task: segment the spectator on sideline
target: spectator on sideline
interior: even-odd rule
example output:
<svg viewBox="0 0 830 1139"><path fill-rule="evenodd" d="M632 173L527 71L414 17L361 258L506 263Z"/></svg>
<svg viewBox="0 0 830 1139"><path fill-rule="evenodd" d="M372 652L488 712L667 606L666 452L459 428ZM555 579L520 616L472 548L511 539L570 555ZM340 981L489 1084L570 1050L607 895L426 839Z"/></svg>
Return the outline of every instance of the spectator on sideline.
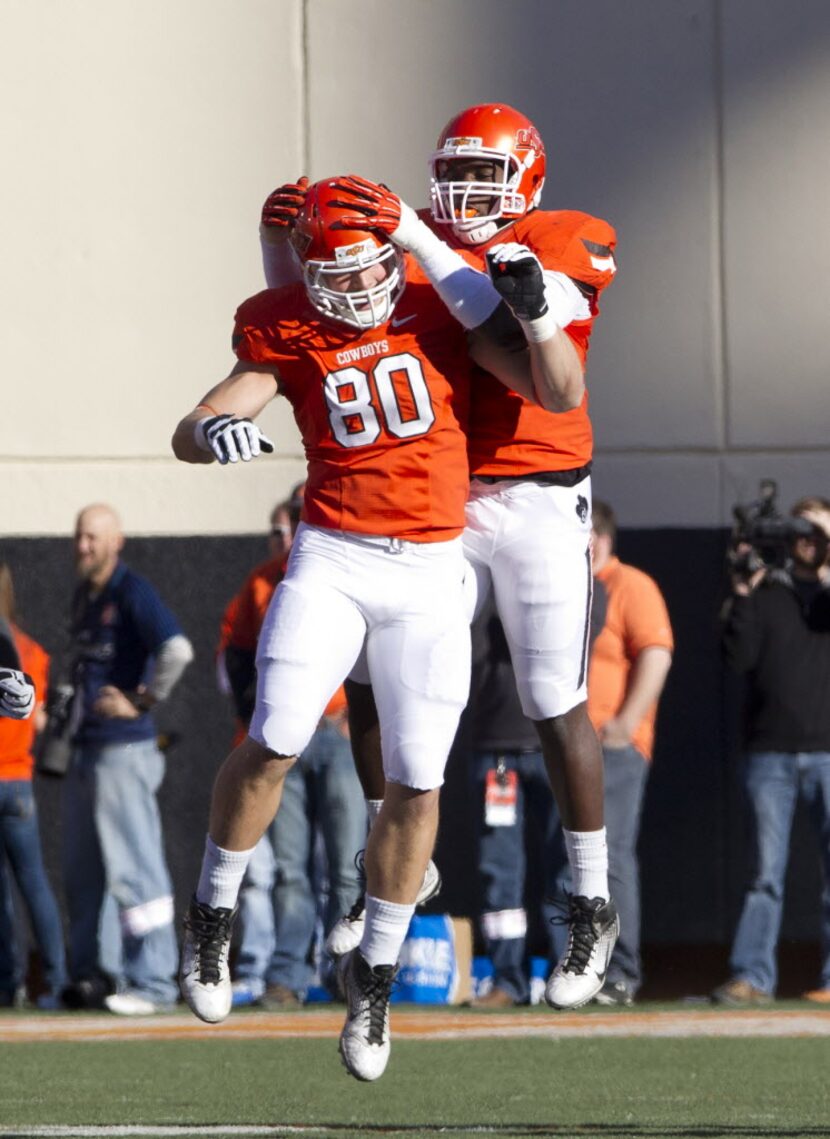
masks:
<svg viewBox="0 0 830 1139"><path fill-rule="evenodd" d="M672 661L673 639L669 616L662 594L653 579L639 569L621 562L614 554L617 525L612 507L594 498L592 520L592 563L596 582L604 586L607 596L606 620L593 645L588 674L588 712L603 747L605 816L608 839L610 885L620 916L620 932L597 1003L631 1005L641 984L640 933L640 889L637 850L642 805L652 753L657 707Z"/></svg>
<svg viewBox="0 0 830 1139"><path fill-rule="evenodd" d="M8 621L0 616L0 717L9 717L15 719L25 719L32 713L36 700L33 681L29 676L20 670L20 659Z"/></svg>
<svg viewBox="0 0 830 1139"><path fill-rule="evenodd" d="M351 756L347 730L345 696L341 687L333 696L309 744L285 779L279 827L271 823L249 862L239 897L241 937L235 970L234 1003L253 1000L267 1008L293 1007L303 1002L314 973L311 962L318 908L314 878L315 837L320 831L327 856L329 890L322 928L326 935L343 912L348 911L362 889L354 855L365 843L367 824L364 799ZM255 654L258 637L270 599L283 577L294 533L299 522L305 483L295 487L289 500L277 506L272 514L271 559L254 569L233 602L225 655L239 723L247 725L253 710L256 686ZM334 978L325 974L326 982L334 989Z"/></svg>
<svg viewBox="0 0 830 1139"><path fill-rule="evenodd" d="M238 746L247 734L255 697L256 671L253 651L236 644L230 653L230 668L233 673L233 682L229 673L228 647L243 596L256 613L264 614L277 582L282 579L293 539L292 510L300 517L302 482L293 489L289 500L276 505L271 513L268 541L269 559L255 567L241 590L229 602L223 614L217 657L217 672L220 688L233 698L236 729L232 745ZM245 873L238 897L238 925L240 936L234 969L234 1004L242 1005L258 1001L265 992L265 972L274 948L274 907L273 892L275 872L274 857L268 832L258 842ZM261 616L255 619L258 630Z"/></svg>
<svg viewBox="0 0 830 1139"><path fill-rule="evenodd" d="M150 710L169 696L193 655L191 645L152 585L119 560L124 539L119 518L111 505L94 504L79 512L74 533L78 584L72 604L73 682L75 689L73 752L64 787L64 871L69 920L70 979L65 999L74 1006L102 1001L112 1013L141 1016L173 1005L178 995L175 980L177 957L172 889L164 854L161 824L156 796L164 774L164 759L156 743L157 730ZM115 948L111 942L113 901L121 921ZM113 979L116 991L104 997L99 985L102 973Z"/></svg>
<svg viewBox="0 0 830 1139"><path fill-rule="evenodd" d="M232 628L236 620L242 595L242 589L228 603L223 613L217 650L217 683L220 691L232 698L236 724L234 747L243 740L247 732L255 696L255 666L249 650L236 647L231 651L229 663L227 651ZM256 566L245 583L246 604L253 605L255 610L264 612L277 582L284 573L302 503L303 482L294 487L288 500L277 504L271 512L268 540L269 559ZM229 673L229 668L234 671L234 679ZM297 517L292 526L292 514Z"/></svg>
<svg viewBox="0 0 830 1139"><path fill-rule="evenodd" d="M34 737L45 724L44 703L48 679L49 657L43 648L18 627L12 573L6 562L0 562L0 616L7 627L20 666L33 681L36 697L35 713L27 719L0 718L0 896L0 1006L14 1005L22 995L21 959L16 949L15 924L9 877L13 876L26 910L40 958L44 989L36 998L37 1007L44 1009L61 1008L61 993L66 981L66 965L62 926L59 911L43 862L36 804L32 785Z"/></svg>
<svg viewBox="0 0 830 1139"><path fill-rule="evenodd" d="M525 903L527 854L537 858L546 876L546 896L552 897L568 860L562 828L534 725L522 712L504 631L491 595L472 627L473 669L469 714L473 741L473 776L479 823L478 865L482 895L479 922L487 953L493 964L492 988L471 1003L476 1008L500 1008L528 1002L530 995L526 942L528 916ZM592 640L603 624L606 610L603 586L595 584L591 628ZM548 925L550 940L547 956L555 957L558 950L553 925ZM542 916L555 922L554 906L541 902Z"/></svg>
<svg viewBox="0 0 830 1139"><path fill-rule="evenodd" d="M715 1003L730 1005L767 1004L775 994L777 982L776 952L780 931L791 827L798 798L804 800L818 838L824 885L821 906L821 969L818 988L804 994L808 999L830 1005L830 698L830 569L827 564L830 541L830 499L809 496L795 503L790 514L813 524L812 534L792 540L788 568L771 572L766 567L733 574L732 593L723 612L722 645L727 664L747 677L746 754L743 780L754 826L755 875L747 889L729 960L731 977L711 994Z"/></svg>

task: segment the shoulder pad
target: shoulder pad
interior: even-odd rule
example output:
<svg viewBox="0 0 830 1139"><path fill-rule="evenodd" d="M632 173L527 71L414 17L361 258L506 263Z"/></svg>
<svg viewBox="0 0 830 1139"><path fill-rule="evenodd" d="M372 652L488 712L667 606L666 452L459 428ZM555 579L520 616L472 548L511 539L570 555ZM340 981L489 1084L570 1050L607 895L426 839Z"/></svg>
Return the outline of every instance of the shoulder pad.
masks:
<svg viewBox="0 0 830 1139"><path fill-rule="evenodd" d="M586 291L597 293L612 281L616 272L616 234L614 228L603 220L578 211L536 211L525 220L527 228L526 235L523 239L537 254L545 267L565 273Z"/></svg>

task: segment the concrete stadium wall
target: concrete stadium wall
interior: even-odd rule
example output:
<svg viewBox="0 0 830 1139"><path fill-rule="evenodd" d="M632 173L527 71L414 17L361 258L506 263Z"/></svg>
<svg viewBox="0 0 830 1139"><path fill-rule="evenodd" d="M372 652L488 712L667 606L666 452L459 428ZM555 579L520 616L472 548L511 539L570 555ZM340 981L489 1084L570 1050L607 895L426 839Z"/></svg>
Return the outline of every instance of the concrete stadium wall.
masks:
<svg viewBox="0 0 830 1139"><path fill-rule="evenodd" d="M0 285L8 388L0 444L6 488L3 529L16 534L65 534L78 505L103 496L121 507L129 530L145 534L256 532L270 505L303 471L296 432L285 407L268 409L263 421L280 442L277 457L234 472L183 468L170 455L169 438L176 421L230 366L229 334L235 305L262 285L256 231L260 202L271 187L305 169L314 179L351 168L386 180L415 203L426 201L426 160L441 126L455 110L474 101L501 100L520 106L538 123L551 155L544 205L582 208L610 218L619 229L620 272L596 332L589 373L597 440L596 484L631 526L713 526L727 521L731 502L752 494L761 473L779 478L786 500L830 482L828 364L824 319L830 235L819 219L830 166L825 110L830 100L830 10L824 0L596 0L513 0L353 0L181 0L172 6L159 0L8 0L4 12L8 36L0 124L13 165L3 183L0 223L6 270Z"/></svg>

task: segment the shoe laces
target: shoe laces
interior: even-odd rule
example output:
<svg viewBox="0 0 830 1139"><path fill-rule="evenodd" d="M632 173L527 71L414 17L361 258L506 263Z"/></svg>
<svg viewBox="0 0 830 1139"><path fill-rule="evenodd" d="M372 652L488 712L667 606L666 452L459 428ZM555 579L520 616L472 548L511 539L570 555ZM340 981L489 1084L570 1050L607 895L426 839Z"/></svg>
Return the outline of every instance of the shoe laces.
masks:
<svg viewBox="0 0 830 1139"><path fill-rule="evenodd" d="M199 981L203 984L218 984L221 977L220 964L222 955L229 941L234 911L223 908L215 908L199 903L194 900L184 919L185 929L193 936Z"/></svg>
<svg viewBox="0 0 830 1139"><path fill-rule="evenodd" d="M365 855L365 850L361 849L356 854L354 858L354 864L359 876L361 887L361 891L357 899L344 919L350 922L354 922L362 918L365 908L365 867L364 863Z"/></svg>
<svg viewBox="0 0 830 1139"><path fill-rule="evenodd" d="M585 898L568 894L568 914L550 919L552 924L569 923L569 939L567 951L562 966L562 971L581 975L585 972L600 936L600 932L594 920L597 908L592 902Z"/></svg>
<svg viewBox="0 0 830 1139"><path fill-rule="evenodd" d="M346 921L353 922L360 920L365 910L365 894L362 893L355 902L346 916Z"/></svg>
<svg viewBox="0 0 830 1139"><path fill-rule="evenodd" d="M368 1033L368 1043L379 1045L383 1043L387 1009L397 972L396 965L381 965L373 968L362 962L358 962L361 997L365 1002L369 1020Z"/></svg>

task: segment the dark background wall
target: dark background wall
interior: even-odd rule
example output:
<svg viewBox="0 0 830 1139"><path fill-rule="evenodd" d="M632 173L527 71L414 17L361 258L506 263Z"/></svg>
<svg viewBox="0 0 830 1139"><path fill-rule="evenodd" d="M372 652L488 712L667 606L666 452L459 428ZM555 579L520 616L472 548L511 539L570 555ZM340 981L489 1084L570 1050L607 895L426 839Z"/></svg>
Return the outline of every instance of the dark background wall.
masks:
<svg viewBox="0 0 830 1139"><path fill-rule="evenodd" d="M676 635L676 654L660 710L655 758L645 806L641 842L645 957L649 984L654 992L697 992L722 979L746 873L743 811L738 784L740 686L721 666L717 642L717 612L723 597L723 572L726 532L718 529L622 530L619 541L620 556L653 575L666 596ZM230 708L216 690L213 657L221 611L252 565L266 556L263 537L243 537L137 538L128 540L124 559L153 581L180 619L195 648L197 658L159 718L162 730L179 736L169 752L167 775L161 796L168 855L180 913L198 875L212 780L231 743ZM66 617L73 580L70 540L52 538L6 539L2 552L14 570L22 625L52 653L57 672L66 648ZM782 946L782 992L812 986L818 927L819 876L811 835L799 816L793 847ZM448 771L437 857L446 881L438 907L457 915L471 914L476 895L471 803L467 787L465 737L461 731ZM60 780L37 780L44 846L52 879L61 895L60 831L74 822L60 814Z"/></svg>

